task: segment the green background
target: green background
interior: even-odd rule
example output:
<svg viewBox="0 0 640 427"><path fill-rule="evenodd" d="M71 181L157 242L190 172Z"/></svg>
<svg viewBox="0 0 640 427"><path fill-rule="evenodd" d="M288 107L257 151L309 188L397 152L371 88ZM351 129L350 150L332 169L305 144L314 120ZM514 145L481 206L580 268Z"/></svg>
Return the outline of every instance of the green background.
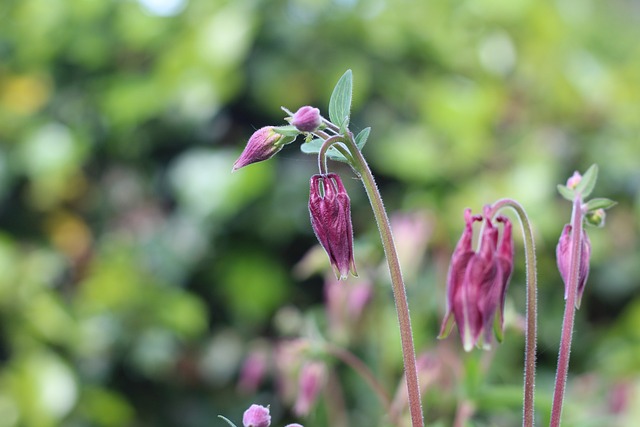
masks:
<svg viewBox="0 0 640 427"><path fill-rule="evenodd" d="M374 294L360 319L341 325L349 331L335 332L323 306L323 285L331 272L310 228L307 207L309 177L317 170L315 157L301 154L297 143L286 147L274 160L229 173L252 131L265 125L284 125L281 107L317 106L325 116L332 87L347 68L354 74L352 131L373 127L364 154L371 163L391 217L415 220L409 232L396 232L403 257L417 349L433 360L425 396L428 425L450 426L459 407L474 407L468 426L511 426L520 423L525 273L520 229L516 223L516 265L509 292L506 341L489 352L463 353L456 332L445 341L435 341L445 306L444 291L448 259L462 230L465 206L479 213L483 205L508 196L521 202L534 225L539 267L539 354L537 400L539 425L547 424L563 309L563 285L555 265L555 245L572 207L556 193L556 185L597 162L601 172L593 196L618 200L603 229L589 229L592 245L591 273L577 318L563 426L634 426L640 422L640 259L638 225L640 210L640 11L637 1L555 0L460 0L456 1L314 0L4 0L0 5L0 427L99 426L221 426L220 413L240 425L242 413L251 403L270 404L275 427L296 421L306 426L385 425L384 414L369 387L344 364L323 355L339 393L327 393L307 417L297 417L279 391L279 375L270 368L256 390L244 393L236 386L245 356L261 348L275 365L278 344L293 337L337 343L363 359L391 394L402 373L399 341L389 284L376 231L363 189L344 165L329 165L342 176L351 197L359 278L343 286L370 282ZM330 420L340 412L350 421Z"/></svg>

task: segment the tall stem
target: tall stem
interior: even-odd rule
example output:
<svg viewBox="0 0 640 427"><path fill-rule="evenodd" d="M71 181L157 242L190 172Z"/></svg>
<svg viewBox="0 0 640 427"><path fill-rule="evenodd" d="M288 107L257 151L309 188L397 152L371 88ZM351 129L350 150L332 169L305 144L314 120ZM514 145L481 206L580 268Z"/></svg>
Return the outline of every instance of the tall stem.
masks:
<svg viewBox="0 0 640 427"><path fill-rule="evenodd" d="M423 427L424 423L418 379L416 361L408 303L405 286L403 280L399 261L388 217L384 207L382 198L368 164L359 150L350 132L344 141L352 155L353 161L352 166L360 176L371 205L377 223L390 273L394 298L399 324L401 339L410 413L413 427Z"/></svg>
<svg viewBox="0 0 640 427"><path fill-rule="evenodd" d="M569 277L567 286L568 290L564 314L558 361L552 407L550 427L556 427L560 426L563 403L568 371L573 328L575 317L575 308L579 276L579 272L582 246L581 242L583 231L582 197L578 194L575 198L573 204L571 227L571 244Z"/></svg>
<svg viewBox="0 0 640 427"><path fill-rule="evenodd" d="M520 221L524 239L525 249L526 275L526 288L527 292L526 307L526 327L525 334L526 338L525 351L524 384L523 427L534 427L534 419L535 381L536 357L537 315L537 275L535 249L532 228L525 211L521 205L515 201L510 199L502 199L491 205L490 218L494 215L503 207L511 207L516 213Z"/></svg>

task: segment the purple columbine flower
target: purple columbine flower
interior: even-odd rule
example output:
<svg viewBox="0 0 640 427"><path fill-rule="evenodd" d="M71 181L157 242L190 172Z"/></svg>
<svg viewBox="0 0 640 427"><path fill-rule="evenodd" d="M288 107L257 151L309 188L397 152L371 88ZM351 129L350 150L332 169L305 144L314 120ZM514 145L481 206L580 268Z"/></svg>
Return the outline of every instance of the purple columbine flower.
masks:
<svg viewBox="0 0 640 427"><path fill-rule="evenodd" d="M259 405L253 404L244 412L243 419L243 427L269 427L271 422L271 417L269 412L269 408Z"/></svg>
<svg viewBox="0 0 640 427"><path fill-rule="evenodd" d="M565 301L568 296L568 282L570 273L571 241L572 227L570 224L566 224L560 237L556 250L557 265L565 285ZM585 230L583 229L581 252L576 303L576 308L580 307L581 300L589 273L589 268L591 248L590 240Z"/></svg>
<svg viewBox="0 0 640 427"><path fill-rule="evenodd" d="M253 133L240 157L234 163L232 171L234 171L250 164L270 159L272 157L284 147L284 136L276 131L273 126L266 126L259 129Z"/></svg>
<svg viewBox="0 0 640 427"><path fill-rule="evenodd" d="M333 173L318 174L311 177L310 184L309 212L313 229L320 243L325 250L339 279L346 279L350 271L355 276L357 276L353 252L353 235L350 208L350 200L339 176Z"/></svg>
<svg viewBox="0 0 640 427"><path fill-rule="evenodd" d="M294 114L290 121L291 125L295 126L299 131L304 132L312 132L318 129L322 122L319 109L309 106L303 106Z"/></svg>
<svg viewBox="0 0 640 427"><path fill-rule="evenodd" d="M454 322L457 324L465 351L469 351L480 342L486 345L490 345L492 325L498 309L500 325L497 331L500 338L501 334L505 297L513 265L513 247L510 221L505 217L500 216L495 220L504 224L504 228L500 242L498 230L487 216L472 215L469 208L465 212L465 229L453 253L447 280L447 311L441 327L440 338L447 336ZM485 220L478 250L474 251L472 247L473 229L473 222Z"/></svg>

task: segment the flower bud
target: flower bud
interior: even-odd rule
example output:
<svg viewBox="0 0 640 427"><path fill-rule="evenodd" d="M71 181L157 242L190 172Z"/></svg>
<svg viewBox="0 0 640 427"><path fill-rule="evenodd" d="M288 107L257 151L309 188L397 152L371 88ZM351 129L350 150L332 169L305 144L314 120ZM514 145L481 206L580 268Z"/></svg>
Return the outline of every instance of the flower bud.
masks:
<svg viewBox="0 0 640 427"><path fill-rule="evenodd" d="M567 299L569 290L568 284L569 280L571 264L571 245L572 225L566 224L560 237L556 250L557 265L562 278L565 284L565 299ZM577 293L576 304L576 308L580 307L581 300L589 272L589 268L591 245L589 238L585 230L583 228L583 235L581 241L581 256L579 262L579 269Z"/></svg>
<svg viewBox="0 0 640 427"><path fill-rule="evenodd" d="M271 418L268 407L264 407L260 405L253 404L244 412L243 419L243 427L269 427L271 422Z"/></svg>
<svg viewBox="0 0 640 427"><path fill-rule="evenodd" d="M567 184L566 185L569 189L574 190L582 180L582 176L579 172L575 171L573 175L567 180Z"/></svg>
<svg viewBox="0 0 640 427"><path fill-rule="evenodd" d="M322 123L319 109L313 107L307 106L303 106L294 114L291 120L291 124L296 127L299 131L304 132L312 132L316 130Z"/></svg>
<svg viewBox="0 0 640 427"><path fill-rule="evenodd" d="M595 209L597 210L590 211L585 214L585 219L588 224L598 227L603 227L605 223L606 214L604 209Z"/></svg>
<svg viewBox="0 0 640 427"><path fill-rule="evenodd" d="M272 157L281 150L285 142L285 137L281 134L275 131L274 126L267 126L259 129L251 136L244 150L241 155L234 164L232 171L234 171L250 164L266 160Z"/></svg>
<svg viewBox="0 0 640 427"><path fill-rule="evenodd" d="M329 257L332 266L336 272L336 276L340 279L346 279L350 271L355 276L357 276L353 252L353 235L350 210L350 200L339 176L333 173L313 175L310 181L310 188L309 209L312 227L320 243Z"/></svg>

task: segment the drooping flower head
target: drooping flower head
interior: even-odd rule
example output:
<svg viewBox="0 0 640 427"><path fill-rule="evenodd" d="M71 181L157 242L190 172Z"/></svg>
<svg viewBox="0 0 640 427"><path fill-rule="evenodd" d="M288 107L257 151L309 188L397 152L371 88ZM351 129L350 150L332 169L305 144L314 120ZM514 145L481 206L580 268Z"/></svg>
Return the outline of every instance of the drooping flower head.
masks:
<svg viewBox="0 0 640 427"><path fill-rule="evenodd" d="M271 418L269 410L270 408L255 404L253 404L243 413L243 427L269 427L271 423Z"/></svg>
<svg viewBox="0 0 640 427"><path fill-rule="evenodd" d="M232 171L234 171L250 164L270 159L272 157L282 149L286 142L290 142L285 136L277 132L273 126L266 126L259 129L253 133L241 155L234 164Z"/></svg>
<svg viewBox="0 0 640 427"><path fill-rule="evenodd" d="M440 339L447 336L454 322L457 324L465 351L469 351L477 344L489 345L492 337L492 327L496 313L499 309L499 326L497 327L498 337L501 338L504 305L505 297L513 265L513 247L510 221L505 217L500 216L495 220L505 226L500 240L499 231L488 216L485 209L485 216L473 215L468 208L465 212L465 229L453 253L447 279L447 311L441 327ZM483 221L484 225L477 251L472 249L473 231L473 223Z"/></svg>
<svg viewBox="0 0 640 427"><path fill-rule="evenodd" d="M571 258L571 243L572 225L566 224L560 237L556 250L556 255L557 265L565 285L565 293L564 298L567 299L569 290L568 285L569 281ZM576 308L580 307L581 300L589 273L591 246L590 240L585 229L583 229L583 233L581 246L579 266L578 282L576 304Z"/></svg>
<svg viewBox="0 0 640 427"><path fill-rule="evenodd" d="M350 271L355 276L357 276L353 252L353 235L350 208L350 200L339 176L333 173L318 174L311 177L310 186L309 209L312 227L320 243L325 250L339 279L346 279Z"/></svg>

